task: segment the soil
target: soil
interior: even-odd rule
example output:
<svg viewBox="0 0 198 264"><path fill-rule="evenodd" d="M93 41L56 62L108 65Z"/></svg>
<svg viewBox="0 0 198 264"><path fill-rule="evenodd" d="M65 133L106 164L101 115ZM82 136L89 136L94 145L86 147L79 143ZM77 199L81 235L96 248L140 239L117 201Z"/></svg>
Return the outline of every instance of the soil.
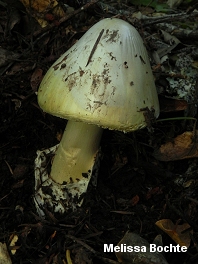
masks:
<svg viewBox="0 0 198 264"><path fill-rule="evenodd" d="M70 251L71 263L76 264L119 263L114 253L104 251L104 244L110 244L117 245L127 231L134 232L152 244L158 234L160 235L164 246L176 243L172 238L155 225L158 220L170 219L176 227L188 223L190 228L182 233L188 232L190 239L188 251L184 253L164 253L166 260L169 264L183 263L187 264L198 263L197 241L198 237L198 184L197 180L198 168L197 158L166 161L160 161L152 155L154 150L171 138L188 130L193 130L196 124L191 120L170 120L166 122L152 123L150 129L146 128L136 132L125 134L121 132L105 130L101 142L102 158L96 188L90 184L82 206L74 212L69 212L61 216L48 212L45 219L39 218L33 202L34 190L34 162L37 150L51 147L59 142L59 136L64 130L67 121L44 113L38 106L36 93L42 78L48 69L57 58L77 41L87 30L91 26L102 18L114 16L127 20L126 15L119 15L103 9L97 4L88 5L85 1L58 1L72 7L74 12L78 10L78 14L72 13L61 24L56 16L52 15L47 30L43 30L37 22L19 1L0 1L0 76L0 118L1 122L0 133L0 241L7 244L13 264L24 264L35 263L39 264L56 263L65 264L70 258L65 254ZM179 111L161 111L160 119L181 117L185 117L187 108ZM125 10L132 7L129 0L119 4L116 0L112 3L110 7ZM135 25L140 31L144 30L154 34L156 29L152 25L149 29L135 20ZM15 234L19 239L12 248L10 244ZM149 263L147 259L137 263ZM197 117L196 107L193 117ZM146 46L150 52L152 47ZM16 254L11 253L15 248ZM83 12L81 6L85 7ZM129 264L134 262L124 262Z"/></svg>

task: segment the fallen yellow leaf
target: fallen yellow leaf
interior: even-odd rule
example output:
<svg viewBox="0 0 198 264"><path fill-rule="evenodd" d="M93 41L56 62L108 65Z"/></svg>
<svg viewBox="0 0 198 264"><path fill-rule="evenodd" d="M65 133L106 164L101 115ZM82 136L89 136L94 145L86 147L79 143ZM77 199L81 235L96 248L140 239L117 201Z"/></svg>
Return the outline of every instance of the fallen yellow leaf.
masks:
<svg viewBox="0 0 198 264"><path fill-rule="evenodd" d="M65 13L61 7L56 0L36 0L32 1L28 0L20 0L26 8L27 12L28 12L37 20L41 27L44 27L48 25L48 22L58 23L57 19L60 19L63 15L64 17Z"/></svg>
<svg viewBox="0 0 198 264"><path fill-rule="evenodd" d="M192 233L192 230L190 230L190 225L187 223L185 223L181 225L174 225L172 221L169 219L163 219L156 222L155 225L165 232L165 233L171 237L173 241L174 241L181 246L185 246L188 248L190 245L191 240L190 233Z"/></svg>
<svg viewBox="0 0 198 264"><path fill-rule="evenodd" d="M42 12L46 12L50 10L55 7L58 3L56 0L33 0L35 1L27 0L20 0L26 8L30 8L35 10L36 11L40 13Z"/></svg>

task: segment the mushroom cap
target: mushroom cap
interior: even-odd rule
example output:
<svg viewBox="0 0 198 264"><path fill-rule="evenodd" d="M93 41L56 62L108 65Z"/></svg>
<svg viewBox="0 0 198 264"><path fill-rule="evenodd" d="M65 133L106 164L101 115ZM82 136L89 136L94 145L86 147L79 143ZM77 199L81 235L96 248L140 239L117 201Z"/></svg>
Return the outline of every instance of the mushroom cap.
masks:
<svg viewBox="0 0 198 264"><path fill-rule="evenodd" d="M66 52L52 65L44 77L40 85L38 92L38 102L41 108L46 112L56 116L70 120L79 121L97 125L106 128L129 132L146 126L145 116L142 109L147 109L153 112L156 118L159 114L159 107L158 98L147 52L142 39L136 29L128 23L120 19L114 18L108 18L100 21L93 26Z"/></svg>

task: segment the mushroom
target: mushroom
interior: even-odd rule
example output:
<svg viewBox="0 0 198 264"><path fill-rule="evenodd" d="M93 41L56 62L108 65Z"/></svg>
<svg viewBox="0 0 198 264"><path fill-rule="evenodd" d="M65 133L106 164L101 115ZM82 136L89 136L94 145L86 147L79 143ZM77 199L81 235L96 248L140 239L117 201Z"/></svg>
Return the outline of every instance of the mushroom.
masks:
<svg viewBox="0 0 198 264"><path fill-rule="evenodd" d="M136 29L128 23L120 19L114 18L108 18L102 20L89 29L77 43L76 43L53 64L44 77L40 85L38 92L38 102L43 111L68 120L64 134L56 152L52 165L50 176L43 169L36 167L36 181L35 186L36 192L34 197L39 215L44 215L44 208L45 206L54 212L62 213L70 209L74 209L81 205L85 193L97 160L99 145L103 129L117 130L127 132L143 128L147 125L145 118L143 108L153 112L156 118L159 113L159 109L158 98L147 52L142 39ZM43 163L45 154L51 151L50 149L45 152L38 152L37 163L40 158L40 163Z"/></svg>

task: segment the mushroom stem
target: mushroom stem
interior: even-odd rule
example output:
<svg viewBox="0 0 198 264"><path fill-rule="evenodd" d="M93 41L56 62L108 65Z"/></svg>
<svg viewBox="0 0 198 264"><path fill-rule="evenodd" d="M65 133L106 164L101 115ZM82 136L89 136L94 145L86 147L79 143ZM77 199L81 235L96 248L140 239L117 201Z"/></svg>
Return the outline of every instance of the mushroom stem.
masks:
<svg viewBox="0 0 198 264"><path fill-rule="evenodd" d="M97 154L103 129L95 125L86 124L82 122L68 121L65 131L63 135L57 151L54 158L51 170L51 178L56 182L60 184L65 183L75 183L84 178L88 178L88 175L91 173Z"/></svg>

